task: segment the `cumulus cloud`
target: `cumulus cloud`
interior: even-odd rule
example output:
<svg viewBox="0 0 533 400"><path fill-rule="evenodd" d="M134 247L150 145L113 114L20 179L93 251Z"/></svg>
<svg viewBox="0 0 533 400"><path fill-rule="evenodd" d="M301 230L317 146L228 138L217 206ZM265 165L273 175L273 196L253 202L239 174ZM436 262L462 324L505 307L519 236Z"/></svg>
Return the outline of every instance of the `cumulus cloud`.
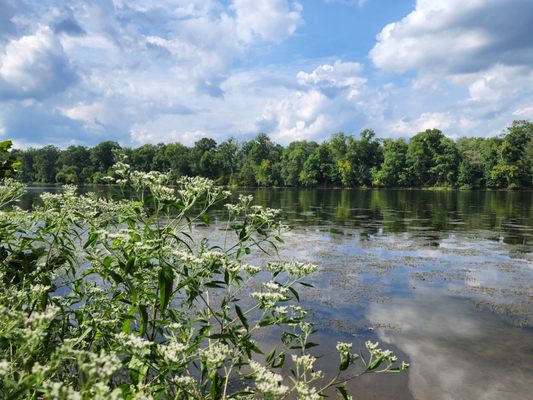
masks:
<svg viewBox="0 0 533 400"><path fill-rule="evenodd" d="M286 0L233 0L233 8L236 15L237 31L242 39L249 41L252 39L252 35L256 34L267 40L278 42L293 34L302 22L301 12L302 8L301 4L297 2L290 2Z"/></svg>
<svg viewBox="0 0 533 400"><path fill-rule="evenodd" d="M181 132L176 130L172 130L164 133L159 133L149 132L145 129L133 127L130 132L130 138L133 145L141 145L151 143L171 143L178 142L187 146L192 146L197 141L204 137L208 136L206 133L200 130L192 131L185 131Z"/></svg>
<svg viewBox="0 0 533 400"><path fill-rule="evenodd" d="M533 35L533 10L529 0L478 0L470 1L452 0L446 1L418 0L415 10L399 21L386 25L378 36L376 44L369 54L375 65L387 71L400 72L411 70L429 71L448 74L470 73L489 68L496 64L519 65L530 65L533 60L533 44L529 38Z"/></svg>
<svg viewBox="0 0 533 400"><path fill-rule="evenodd" d="M43 98L62 91L75 82L77 77L64 52L61 43L54 35L51 29L45 26L40 26L34 34L11 40L6 46L0 60L0 96L7 98Z"/></svg>
<svg viewBox="0 0 533 400"><path fill-rule="evenodd" d="M297 75L297 81L301 84L316 88L320 90L329 97L333 97L345 90L349 91L347 98L355 97L359 94L359 90L366 82L366 78L362 77L363 66L359 63L349 62L344 62L337 60L332 64L325 64L318 67L310 73L300 71Z"/></svg>
<svg viewBox="0 0 533 400"><path fill-rule="evenodd" d="M362 115L359 96L367 80L361 74L363 69L362 64L337 60L333 63L320 65L310 72L301 71L297 73L296 78L301 87L288 95L278 99L271 99L265 107L260 117L256 122L257 129L271 134L274 139L282 143L287 143L293 140L322 140L337 129L344 127L353 122L357 117Z"/></svg>

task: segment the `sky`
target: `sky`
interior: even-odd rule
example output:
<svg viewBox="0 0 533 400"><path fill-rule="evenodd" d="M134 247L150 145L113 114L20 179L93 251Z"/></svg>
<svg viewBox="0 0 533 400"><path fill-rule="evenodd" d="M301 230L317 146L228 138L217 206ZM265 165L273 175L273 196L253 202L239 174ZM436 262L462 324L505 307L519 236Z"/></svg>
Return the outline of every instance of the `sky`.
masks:
<svg viewBox="0 0 533 400"><path fill-rule="evenodd" d="M125 146L177 142L190 145L205 136L220 142L230 137L246 141L265 131L276 143L285 144L295 140L325 140L337 131L355 134L366 128L374 129L379 137L409 137L425 129L438 128L450 137L499 135L515 119L533 119L533 2L529 0L239 0L0 0L0 140L13 139L16 147L23 148L53 144L62 148L72 145L92 145L111 139Z"/></svg>

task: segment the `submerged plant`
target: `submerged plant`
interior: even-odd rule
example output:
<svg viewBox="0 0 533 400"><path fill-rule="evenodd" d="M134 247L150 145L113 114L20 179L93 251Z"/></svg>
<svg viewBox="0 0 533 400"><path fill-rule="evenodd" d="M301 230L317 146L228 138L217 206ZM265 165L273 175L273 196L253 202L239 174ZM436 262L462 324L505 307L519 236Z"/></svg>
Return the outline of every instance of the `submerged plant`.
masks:
<svg viewBox="0 0 533 400"><path fill-rule="evenodd" d="M336 387L342 398L349 398L343 383L363 373L405 370L409 365L397 361L390 351L378 349L377 344L367 343L368 357L352 354L351 344L338 343L339 371L333 377L326 377L316 366L317 360L309 351L315 344L309 340L315 329L306 319L307 312L298 305L299 295L295 286L316 270L316 266L292 261L250 265L245 258L254 251L275 251L285 227L281 224L278 211L252 205L252 197L240 196L236 204L226 204L227 224L224 240L215 244L206 239L195 240L194 224L209 222L208 211L231 195L204 178L181 178L173 182L168 175L156 172L144 173L133 171L123 161L116 164L114 180L123 195L118 199L99 198L95 194L78 195L74 186L65 186L60 194L42 194L43 205L31 212L11 206L22 193L21 185L5 179L0 187L0 236L0 391L5 398L98 399L214 399L237 398L280 399L286 398L319 399ZM280 333L280 343L265 356L258 339L263 331Z"/></svg>

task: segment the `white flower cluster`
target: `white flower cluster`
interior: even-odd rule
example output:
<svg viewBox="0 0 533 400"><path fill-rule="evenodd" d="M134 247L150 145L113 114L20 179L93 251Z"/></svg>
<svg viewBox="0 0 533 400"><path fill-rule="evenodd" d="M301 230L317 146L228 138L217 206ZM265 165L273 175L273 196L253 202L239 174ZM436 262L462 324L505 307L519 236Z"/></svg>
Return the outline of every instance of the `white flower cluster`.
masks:
<svg viewBox="0 0 533 400"><path fill-rule="evenodd" d="M207 204L212 204L217 201L230 196L231 192L222 190L222 187L215 186L214 182L210 179L196 176L197 177L181 177L177 183L179 190L177 191L180 196L182 201L186 207L191 205L199 198L205 196L205 200Z"/></svg>
<svg viewBox="0 0 533 400"><path fill-rule="evenodd" d="M296 278L300 278L307 275L317 271L318 267L316 265L308 263L304 263L292 260L288 262L271 262L267 263L268 270L274 273L285 272L290 276Z"/></svg>
<svg viewBox="0 0 533 400"><path fill-rule="evenodd" d="M119 358L113 353L107 353L102 350L99 354L91 352L85 352L85 358L83 363L81 366L89 375L95 377L99 380L107 380L120 368L121 364Z"/></svg>
<svg viewBox="0 0 533 400"><path fill-rule="evenodd" d="M288 293L289 289L272 281L268 281L270 282L263 283L263 287L267 291L257 292L250 293L250 297L255 299L259 301L260 308L266 309L270 309L275 307L276 303L280 301L284 301L288 299Z"/></svg>
<svg viewBox="0 0 533 400"><path fill-rule="evenodd" d="M292 360L296 366L298 368L302 370L303 371L308 371L312 370L315 362L316 362L316 358L313 356L306 354L299 356L295 354L291 355Z"/></svg>
<svg viewBox="0 0 533 400"><path fill-rule="evenodd" d="M381 359L385 361L389 366L397 361L397 357L396 357L391 350L383 350L377 346L379 346L378 342L373 343L370 341L365 341L365 345L370 354L377 359ZM410 365L403 360L399 368L401 370L406 370Z"/></svg>
<svg viewBox="0 0 533 400"><path fill-rule="evenodd" d="M47 365L43 365L38 362L37 362L32 366L31 371L33 375L44 375L51 370L51 367Z"/></svg>
<svg viewBox="0 0 533 400"><path fill-rule="evenodd" d="M351 351L353 344L351 343L342 342L338 342L336 346L336 348L340 355L341 354L349 354Z"/></svg>
<svg viewBox="0 0 533 400"><path fill-rule="evenodd" d="M171 339L166 345L160 344L158 347L160 352L167 361L174 363L176 363L184 359L184 353L187 349L187 345L181 343L174 339Z"/></svg>
<svg viewBox="0 0 533 400"><path fill-rule="evenodd" d="M55 399L82 400L82 395L78 392L73 389L73 388L66 385L61 382L45 381L43 384L43 388L46 392L47 395L46 398Z"/></svg>
<svg viewBox="0 0 533 400"><path fill-rule="evenodd" d="M51 288L50 286L46 285L39 284L35 284L35 285L30 286L30 290L32 295L38 297L48 292Z"/></svg>
<svg viewBox="0 0 533 400"><path fill-rule="evenodd" d="M295 385L296 390L298 394L298 400L321 400L324 398L317 391L315 387L311 387L305 384L304 382L298 381Z"/></svg>
<svg viewBox="0 0 533 400"><path fill-rule="evenodd" d="M250 363L250 367L253 373L255 381L255 387L260 395L262 395L264 399L276 399L284 397L289 391L289 387L282 384L284 378L280 375L272 372L265 367L255 361L251 360Z"/></svg>
<svg viewBox="0 0 533 400"><path fill-rule="evenodd" d="M130 165L121 161L120 161L116 163L112 167L115 174L121 177L125 177L129 175L131 169Z"/></svg>
<svg viewBox="0 0 533 400"><path fill-rule="evenodd" d="M173 382L181 388L184 389L190 389L194 390L195 389L197 384L195 379L194 378L190 376L185 375L183 376L176 376L173 378Z"/></svg>
<svg viewBox="0 0 533 400"><path fill-rule="evenodd" d="M140 337L133 334L128 334L121 332L115 336L118 341L124 346L136 349L146 349L151 347L153 343L152 342Z"/></svg>
<svg viewBox="0 0 533 400"><path fill-rule="evenodd" d="M60 310L57 306L50 306L43 312L35 312L30 315L26 320L26 325L34 325L47 324L51 322L57 315Z"/></svg>
<svg viewBox="0 0 533 400"><path fill-rule="evenodd" d="M218 368L222 366L225 360L232 356L233 350L227 345L223 343L216 342L201 350L200 356L203 363L209 370L213 370Z"/></svg>
<svg viewBox="0 0 533 400"><path fill-rule="evenodd" d="M10 362L6 360L0 360L0 376L3 376L8 374L10 370L11 366Z"/></svg>
<svg viewBox="0 0 533 400"><path fill-rule="evenodd" d="M238 202L235 204L226 204L225 206L231 214L235 214L236 215L240 214L249 209L253 200L253 196L251 195L246 195L240 194L238 198Z"/></svg>

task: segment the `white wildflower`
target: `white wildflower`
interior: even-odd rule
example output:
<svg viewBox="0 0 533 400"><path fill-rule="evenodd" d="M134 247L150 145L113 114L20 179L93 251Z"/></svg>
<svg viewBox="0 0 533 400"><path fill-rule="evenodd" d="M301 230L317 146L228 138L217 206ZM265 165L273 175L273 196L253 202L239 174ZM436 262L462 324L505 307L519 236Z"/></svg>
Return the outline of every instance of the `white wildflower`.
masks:
<svg viewBox="0 0 533 400"><path fill-rule="evenodd" d="M244 264L242 267L242 268L248 275L253 276L260 272L261 272L261 268L257 266L255 266L248 264Z"/></svg>
<svg viewBox="0 0 533 400"><path fill-rule="evenodd" d="M50 369L50 366L43 365L38 362L37 362L32 366L31 372L35 375L43 375L47 373Z"/></svg>
<svg viewBox="0 0 533 400"><path fill-rule="evenodd" d="M175 340L171 340L168 344L164 345L159 345L159 349L161 353L166 360L174 363L178 362L183 359L184 353L187 349L187 346Z"/></svg>
<svg viewBox="0 0 533 400"><path fill-rule="evenodd" d="M296 366L298 368L303 370L303 372L311 370L313 368L315 361L316 363L316 358L310 355L306 354L299 356L294 354L292 355L291 356L292 360Z"/></svg>
<svg viewBox="0 0 533 400"><path fill-rule="evenodd" d="M258 393L264 396L264 398L281 398L287 394L290 388L282 384L284 378L280 375L272 372L260 364L252 360L250 363L250 367L253 373L255 380L255 388L257 389Z"/></svg>
<svg viewBox="0 0 533 400"><path fill-rule="evenodd" d="M216 369L222 366L225 360L231 356L232 352L229 346L223 343L216 343L212 344L208 347L201 350L201 354L200 354L202 361L208 369Z"/></svg>
<svg viewBox="0 0 533 400"><path fill-rule="evenodd" d="M8 374L11 366L11 364L9 361L5 360L0 360L0 376L3 376Z"/></svg>
<svg viewBox="0 0 533 400"><path fill-rule="evenodd" d="M122 344L128 347L139 349L143 349L148 348L153 344L152 342L142 338L133 334L128 335L122 332L116 335L116 339L122 342Z"/></svg>
<svg viewBox="0 0 533 400"><path fill-rule="evenodd" d="M28 325L44 323L48 323L54 319L59 311L59 307L55 306L50 306L43 312L35 312L30 315L26 320L26 324Z"/></svg>
<svg viewBox="0 0 533 400"><path fill-rule="evenodd" d="M337 351L341 354L346 354L350 352L352 348L353 344L351 343L342 342L338 342L336 346Z"/></svg>
<svg viewBox="0 0 533 400"><path fill-rule="evenodd" d="M289 276L293 277L298 278L305 276L317 271L318 267L314 264L298 262L293 260L294 261L280 263L278 262L271 262L267 264L267 268L273 273L280 272L286 272Z"/></svg>
<svg viewBox="0 0 533 400"><path fill-rule="evenodd" d="M316 388L307 386L304 382L297 382L295 386L296 390L298 394L298 400L321 400L322 396L317 392Z"/></svg>
<svg viewBox="0 0 533 400"><path fill-rule="evenodd" d="M196 386L196 381L193 377L189 376L176 376L173 378L173 382L179 386L183 388L192 388Z"/></svg>

